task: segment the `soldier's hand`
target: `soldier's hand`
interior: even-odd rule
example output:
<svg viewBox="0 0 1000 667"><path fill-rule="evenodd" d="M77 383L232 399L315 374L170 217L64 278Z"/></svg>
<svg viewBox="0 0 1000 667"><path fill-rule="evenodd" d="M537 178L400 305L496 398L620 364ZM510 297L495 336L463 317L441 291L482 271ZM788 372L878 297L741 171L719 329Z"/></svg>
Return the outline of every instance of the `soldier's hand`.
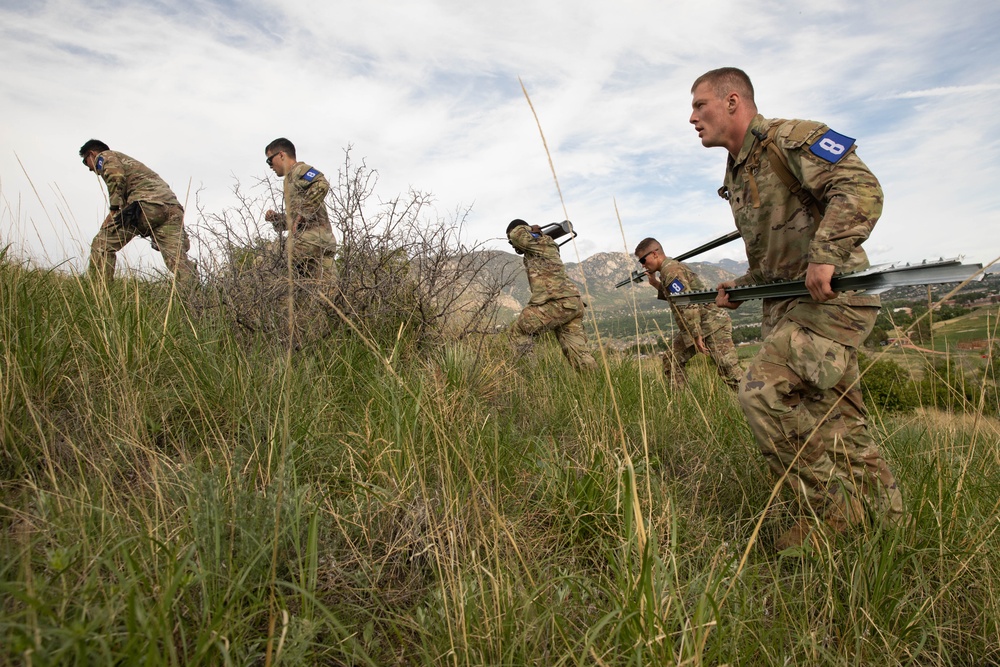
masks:
<svg viewBox="0 0 1000 667"><path fill-rule="evenodd" d="M837 297L837 293L832 290L831 285L831 281L835 270L835 266L831 264L819 264L809 263L807 269L805 281L805 285L814 300L821 303Z"/></svg>
<svg viewBox="0 0 1000 667"><path fill-rule="evenodd" d="M661 284L661 282L655 272L651 271L647 273L647 278L650 285L658 290Z"/></svg>
<svg viewBox="0 0 1000 667"><path fill-rule="evenodd" d="M709 354L709 350L704 342L703 336L697 336L695 339L695 346L698 351L704 354Z"/></svg>
<svg viewBox="0 0 1000 667"><path fill-rule="evenodd" d="M736 287L735 281L727 281L717 285L718 292L715 303L719 307L730 309L737 309L742 303L738 301L731 301L726 290Z"/></svg>
<svg viewBox="0 0 1000 667"><path fill-rule="evenodd" d="M540 234L541 232L541 227L538 225L532 225L530 228L533 233Z"/></svg>

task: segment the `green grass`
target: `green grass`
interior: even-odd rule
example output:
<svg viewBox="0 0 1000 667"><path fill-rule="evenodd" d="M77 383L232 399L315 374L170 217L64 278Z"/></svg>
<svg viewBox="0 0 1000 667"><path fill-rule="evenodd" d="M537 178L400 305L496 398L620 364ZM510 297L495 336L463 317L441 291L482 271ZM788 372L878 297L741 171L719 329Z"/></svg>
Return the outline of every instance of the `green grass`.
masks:
<svg viewBox="0 0 1000 667"><path fill-rule="evenodd" d="M691 368L692 389L674 393L664 385L658 362L611 359L599 374L582 377L570 370L552 339L517 359L496 339L421 349L403 337L373 343L346 327L291 354L273 340L234 335L211 310L190 309L170 297L169 285L119 281L108 294L74 279L0 260L0 664L37 665L447 664L452 665L985 665L1000 662L999 426L985 415L951 415L926 409L900 417L873 409L873 427L900 480L914 524L902 530L850 535L825 550L777 556L772 542L787 524L780 502L768 506L773 485L734 398L702 361Z"/></svg>
<svg viewBox="0 0 1000 667"><path fill-rule="evenodd" d="M941 351L956 349L959 342L995 339L1000 328L997 321L1000 316L1000 307L991 306L979 308L971 313L942 322L935 322L933 329L934 345L933 349Z"/></svg>

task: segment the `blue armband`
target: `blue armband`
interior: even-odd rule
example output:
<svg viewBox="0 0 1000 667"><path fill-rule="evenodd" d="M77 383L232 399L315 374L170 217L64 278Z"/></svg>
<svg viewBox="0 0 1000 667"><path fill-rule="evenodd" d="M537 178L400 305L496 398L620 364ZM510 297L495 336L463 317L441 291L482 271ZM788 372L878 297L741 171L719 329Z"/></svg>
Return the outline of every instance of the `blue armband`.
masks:
<svg viewBox="0 0 1000 667"><path fill-rule="evenodd" d="M854 145L855 139L840 134L832 130L828 130L819 140L810 146L810 152L824 160L831 163L837 163L850 149Z"/></svg>

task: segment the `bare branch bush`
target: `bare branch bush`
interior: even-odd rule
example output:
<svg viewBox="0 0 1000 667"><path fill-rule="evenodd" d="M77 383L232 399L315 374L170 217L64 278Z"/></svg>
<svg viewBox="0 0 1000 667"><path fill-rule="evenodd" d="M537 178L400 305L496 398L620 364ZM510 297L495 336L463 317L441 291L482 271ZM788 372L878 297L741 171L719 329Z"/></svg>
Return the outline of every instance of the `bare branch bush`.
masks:
<svg viewBox="0 0 1000 667"><path fill-rule="evenodd" d="M434 213L432 195L415 190L384 200L377 195L378 171L352 160L349 146L332 184L327 206L339 240L336 285L318 297L315 286L289 280L282 242L262 219L264 210L281 208L280 184L264 178L246 189L237 181L232 190L237 203L217 213L207 213L198 205L204 224L198 232L209 251L209 259L201 264L208 287L205 306L217 309L243 335L266 334L284 342L288 337L287 306L289 289L310 292L321 303L326 333L345 326L338 311L367 336L380 341L397 337L402 329L420 343L459 339L474 333L493 331L499 295L511 284L514 276L489 270L490 253L480 243L464 244L461 235L470 209L458 208L445 219Z"/></svg>

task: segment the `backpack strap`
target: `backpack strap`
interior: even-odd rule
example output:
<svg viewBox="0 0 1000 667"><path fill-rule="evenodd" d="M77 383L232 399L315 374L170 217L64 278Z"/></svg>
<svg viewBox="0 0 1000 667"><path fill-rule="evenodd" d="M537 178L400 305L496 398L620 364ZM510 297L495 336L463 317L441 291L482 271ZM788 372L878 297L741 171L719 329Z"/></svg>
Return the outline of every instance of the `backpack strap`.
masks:
<svg viewBox="0 0 1000 667"><path fill-rule="evenodd" d="M791 171L786 158L774 141L778 125L773 125L766 134L757 130L751 131L760 142L757 149L750 158L748 173L755 209L760 206L759 195L753 173L759 165L762 153L766 150L772 167L775 173L792 194L796 196L817 222L822 219L822 212L818 201L809 191L803 188L801 183Z"/></svg>

